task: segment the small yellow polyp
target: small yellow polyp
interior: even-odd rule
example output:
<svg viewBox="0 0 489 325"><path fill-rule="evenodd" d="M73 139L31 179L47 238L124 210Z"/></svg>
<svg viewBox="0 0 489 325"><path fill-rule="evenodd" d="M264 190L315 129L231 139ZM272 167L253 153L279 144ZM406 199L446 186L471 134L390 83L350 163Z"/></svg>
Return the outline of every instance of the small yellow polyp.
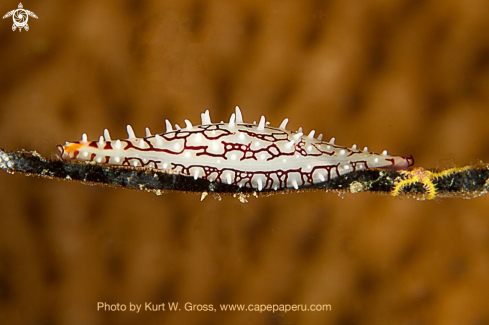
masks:
<svg viewBox="0 0 489 325"><path fill-rule="evenodd" d="M461 168L452 168L436 173L426 170L422 168L415 168L410 171L404 171L400 172L405 178L399 181L392 192L391 191L392 196L397 196L402 193L405 187L417 183L422 183L426 192L425 196L424 196L418 200L431 200L435 198L437 194L437 190L435 184L434 186L433 180L440 178L446 177L454 173L463 171L470 168L469 166Z"/></svg>

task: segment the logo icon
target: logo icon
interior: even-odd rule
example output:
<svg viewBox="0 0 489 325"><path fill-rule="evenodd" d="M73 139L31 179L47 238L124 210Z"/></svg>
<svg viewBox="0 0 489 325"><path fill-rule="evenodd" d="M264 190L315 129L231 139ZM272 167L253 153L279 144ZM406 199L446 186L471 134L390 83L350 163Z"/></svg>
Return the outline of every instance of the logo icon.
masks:
<svg viewBox="0 0 489 325"><path fill-rule="evenodd" d="M4 15L3 18L4 19L8 17L13 16L13 21L12 30L15 31L17 27L18 28L20 33L22 28L24 28L27 32L29 29L29 27L27 23L28 21L28 16L30 16L37 19L39 17L32 12L28 10L23 9L23 7L22 3L19 3L18 8L19 9L13 10Z"/></svg>

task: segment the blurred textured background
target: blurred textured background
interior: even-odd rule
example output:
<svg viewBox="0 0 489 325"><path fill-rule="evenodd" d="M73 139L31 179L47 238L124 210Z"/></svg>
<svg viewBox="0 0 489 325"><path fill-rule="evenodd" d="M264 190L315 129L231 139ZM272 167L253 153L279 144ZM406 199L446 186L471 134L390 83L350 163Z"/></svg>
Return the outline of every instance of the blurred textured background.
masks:
<svg viewBox="0 0 489 325"><path fill-rule="evenodd" d="M154 132L164 132L164 118L181 125L186 117L196 124L205 108L210 110L213 121L227 120L237 104L242 108L245 121L258 120L262 113L277 127L284 117L290 117L289 128L314 129L344 146L367 146L372 150L416 157L416 165L431 169L489 161L488 105L489 101L489 2L485 0L458 0L216 1L191 0L147 1L23 1L24 8L33 11L40 19L29 18L30 31L11 31L12 18L0 20L0 148L35 150L46 156L54 155L56 144L79 139L84 131L94 140L108 127L114 137L125 137L125 125L130 123L141 136L146 125ZM319 324L489 324L489 199L448 199L425 202L367 194L347 195L308 193L253 199L246 205L226 196L221 202L209 197L202 203L196 195L170 194L159 197L151 194L0 174L0 324ZM331 304L331 312L260 313L256 312L97 312L96 303L188 302L208 304L233 303L256 304L262 303ZM2 15L18 7L18 1L3 1L0 5Z"/></svg>

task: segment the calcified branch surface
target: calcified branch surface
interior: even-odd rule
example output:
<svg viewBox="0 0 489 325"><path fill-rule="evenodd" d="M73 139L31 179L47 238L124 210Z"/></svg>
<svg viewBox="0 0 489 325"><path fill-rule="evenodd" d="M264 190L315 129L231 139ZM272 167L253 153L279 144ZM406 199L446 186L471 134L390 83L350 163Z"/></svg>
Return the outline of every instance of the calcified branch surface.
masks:
<svg viewBox="0 0 489 325"><path fill-rule="evenodd" d="M416 168L409 171L390 171L373 169L356 171L322 183L277 191L271 189L259 191L252 188L240 187L219 182L213 182L203 179L151 169L134 167L122 167L91 162L67 161L43 158L35 152L23 151L10 152L0 149L0 168L11 174L17 173L44 178L80 182L87 185L92 185L115 187L152 192L158 195L171 192L197 193L202 195L202 199L211 194L218 198L222 195L230 195L236 197L242 202L246 202L247 197L323 190L327 191L357 193L366 192L395 196L403 195L421 200L448 197L474 198L486 194L489 188L489 165L482 164L460 168L452 168L439 172Z"/></svg>

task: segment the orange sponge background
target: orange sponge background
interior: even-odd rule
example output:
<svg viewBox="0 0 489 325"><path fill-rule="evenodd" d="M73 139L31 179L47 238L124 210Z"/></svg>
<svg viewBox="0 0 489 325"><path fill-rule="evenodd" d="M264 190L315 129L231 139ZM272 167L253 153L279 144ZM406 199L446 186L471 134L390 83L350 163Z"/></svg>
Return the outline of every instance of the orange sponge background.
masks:
<svg viewBox="0 0 489 325"><path fill-rule="evenodd" d="M489 2L484 0L316 1L222 1L218 0L128 1L32 1L22 4L39 18L28 17L29 31L12 32L12 17L0 20L0 147L9 150L36 150L46 157L56 154L56 145L79 140L84 132L94 141L108 127L113 139L126 137L125 126L129 123L140 136L148 126L155 133L165 132L165 119L182 125L185 118L199 125L201 112L209 108L213 121L227 120L238 104L246 122L258 121L262 114L276 127L287 116L289 129L315 130L345 146L368 146L371 151L414 156L416 167L441 168L489 162L489 19ZM489 324L489 205L486 197L471 200L447 199L422 202L369 194L301 193L249 200L247 205L227 196L219 200L177 193L158 196L152 194L31 178L0 172L0 323L11 324L312 324ZM220 304L330 304L331 311L264 312L220 310ZM112 304L179 303L180 311L97 311L98 302ZM217 312L185 311L184 304L212 304ZM18 6L16 1L3 1L0 8L4 14Z"/></svg>

